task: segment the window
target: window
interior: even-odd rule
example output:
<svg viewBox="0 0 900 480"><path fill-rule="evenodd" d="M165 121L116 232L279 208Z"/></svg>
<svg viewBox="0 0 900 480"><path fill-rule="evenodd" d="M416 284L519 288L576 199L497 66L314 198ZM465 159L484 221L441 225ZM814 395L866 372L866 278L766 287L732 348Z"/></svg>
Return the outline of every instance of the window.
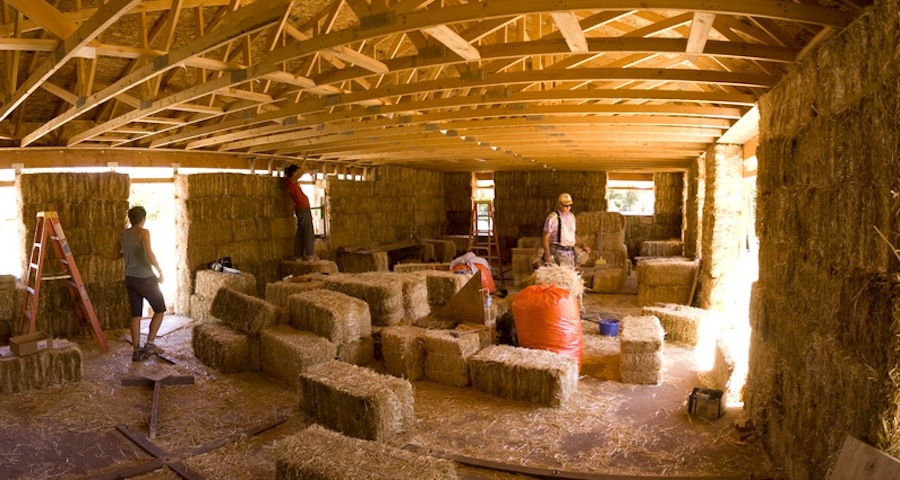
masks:
<svg viewBox="0 0 900 480"><path fill-rule="evenodd" d="M299 184L301 189L308 198L310 203L310 207L313 224L314 235L318 237L324 237L326 234L325 207L325 186L324 175L315 174L305 173L300 177Z"/></svg>
<svg viewBox="0 0 900 480"><path fill-rule="evenodd" d="M477 232L491 232L493 228L492 223L493 219L488 210L494 199L494 182L492 172L475 172L473 176L474 185L473 194L474 199L477 210Z"/></svg>
<svg viewBox="0 0 900 480"><path fill-rule="evenodd" d="M655 200L653 179L652 174L618 174L610 173L607 182L607 189L608 211L621 213L625 215L652 215L654 211L654 204Z"/></svg>

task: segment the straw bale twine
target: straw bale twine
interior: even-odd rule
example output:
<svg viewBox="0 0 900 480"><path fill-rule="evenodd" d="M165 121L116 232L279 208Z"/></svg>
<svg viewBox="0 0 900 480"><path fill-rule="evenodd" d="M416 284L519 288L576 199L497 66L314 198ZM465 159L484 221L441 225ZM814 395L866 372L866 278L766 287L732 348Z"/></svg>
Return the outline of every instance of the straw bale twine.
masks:
<svg viewBox="0 0 900 480"><path fill-rule="evenodd" d="M196 294L192 294L190 297L190 309L188 314L190 318L200 321L214 320L214 317L210 314L213 300L214 298Z"/></svg>
<svg viewBox="0 0 900 480"><path fill-rule="evenodd" d="M414 381L419 380L425 377L425 350L423 338L425 332L424 328L409 326L393 326L381 329L381 350L387 373L397 377L404 378Z"/></svg>
<svg viewBox="0 0 900 480"><path fill-rule="evenodd" d="M196 271L196 279L194 293L206 296L211 298L215 297L219 289L224 288L229 288L236 291L250 295L256 295L257 291L256 278L249 273L233 274L204 269Z"/></svg>
<svg viewBox="0 0 900 480"><path fill-rule="evenodd" d="M343 362L355 365L362 366L366 365L374 361L375 355L375 349L374 338L370 336L366 336L354 341L347 343L338 345L337 359Z"/></svg>
<svg viewBox="0 0 900 480"><path fill-rule="evenodd" d="M369 440L386 441L415 423L413 388L410 382L392 376L379 374L368 369L337 361L333 361L311 367L300 374L299 409L316 422L349 436Z"/></svg>
<svg viewBox="0 0 900 480"><path fill-rule="evenodd" d="M261 330L272 327L283 322L285 315L284 310L261 299L226 287L219 289L213 300L210 313L227 325L241 332L257 336Z"/></svg>
<svg viewBox="0 0 900 480"><path fill-rule="evenodd" d="M460 273L445 271L427 271L422 273L425 278L427 290L427 302L433 309L448 304L455 294L460 291L473 276L468 273Z"/></svg>
<svg viewBox="0 0 900 480"><path fill-rule="evenodd" d="M544 350L528 349L502 345L494 345L486 348L472 356L469 360L473 389L500 397L526 401L555 408L564 407L577 391L579 367L576 359Z"/></svg>
<svg viewBox="0 0 900 480"><path fill-rule="evenodd" d="M33 354L22 357L10 357L0 358L0 393L16 393L43 388L48 386L81 381L83 377L82 354L79 346L63 341L54 341L58 346Z"/></svg>
<svg viewBox="0 0 900 480"><path fill-rule="evenodd" d="M317 425L312 425L301 432L281 439L273 445L276 463L276 480L305 480L309 479L326 480L360 479L373 480L392 480L398 478L401 472L407 472L419 480L449 480L458 478L454 462L414 453L381 443L376 443L344 436Z"/></svg>
<svg viewBox="0 0 900 480"><path fill-rule="evenodd" d="M282 277L293 276L300 276L312 273L338 273L338 266L334 261L320 259L312 261L292 260L283 260L281 263L281 273Z"/></svg>
<svg viewBox="0 0 900 480"><path fill-rule="evenodd" d="M298 329L314 333L338 345L350 343L371 335L371 316L366 302L342 293L330 290L314 290L297 293L289 297L289 302L291 325Z"/></svg>
<svg viewBox="0 0 900 480"><path fill-rule="evenodd" d="M431 239L426 239L422 241L432 245L434 249L434 258L440 262L448 263L457 257L457 252L458 250L455 243L451 240Z"/></svg>
<svg viewBox="0 0 900 480"><path fill-rule="evenodd" d="M625 269L621 268L595 268L593 271L592 290L597 293L617 293L622 290L625 280Z"/></svg>
<svg viewBox="0 0 900 480"><path fill-rule="evenodd" d="M388 326L400 323L404 317L404 307L403 284L395 277L373 272L374 273L332 275L324 280L326 289L337 291L364 301L368 304L373 325Z"/></svg>
<svg viewBox="0 0 900 480"><path fill-rule="evenodd" d="M337 349L335 345L326 339L312 333L300 331L285 325L279 325L262 331L260 335L260 362L262 371L270 374L286 382L294 388L299 387L299 374L305 369L311 366L333 360L337 354Z"/></svg>
<svg viewBox="0 0 900 480"><path fill-rule="evenodd" d="M464 335L457 337L445 330L427 330L422 338L426 350L425 365L425 375L427 379L441 383L459 387L464 387L470 384L468 365L468 358L480 349L481 343L478 335Z"/></svg>
<svg viewBox="0 0 900 480"><path fill-rule="evenodd" d="M413 263L398 263L393 266L393 271L397 273L408 273L424 271L449 271L450 266L449 262L441 263L420 263L417 262Z"/></svg>
<svg viewBox="0 0 900 480"><path fill-rule="evenodd" d="M266 284L265 301L282 308L289 308L289 297L295 294L312 290L324 289L324 282L318 281L295 282L287 281L279 281Z"/></svg>
<svg viewBox="0 0 900 480"><path fill-rule="evenodd" d="M338 251L336 255L337 264L339 272L350 273L374 272L383 271L389 271L389 262L388 253L384 251L362 251L356 252Z"/></svg>
<svg viewBox="0 0 900 480"><path fill-rule="evenodd" d="M195 357L205 365L216 369L223 373L232 373L242 371L259 370L259 345L258 340L252 340L247 336L219 322L203 322L195 325L192 331L192 345Z"/></svg>
<svg viewBox="0 0 900 480"><path fill-rule="evenodd" d="M684 244L681 240L674 239L670 240L650 240L641 242L640 255L643 256L659 256L663 257L676 256L682 256L684 253Z"/></svg>
<svg viewBox="0 0 900 480"><path fill-rule="evenodd" d="M664 332L658 318L652 315L644 316L627 316L622 319L619 335L620 343L620 349L623 354L642 353L655 353L662 349L664 341Z"/></svg>
<svg viewBox="0 0 900 480"><path fill-rule="evenodd" d="M550 285L557 286L568 291L571 294L579 298L583 296L584 290L584 285L583 280L579 272L573 268L564 266L551 265L539 267L536 271L535 270L533 284L538 285Z"/></svg>
<svg viewBox="0 0 900 480"><path fill-rule="evenodd" d="M622 383L632 384L653 385L659 384L662 380L662 373L663 357L661 353L649 353L645 354L623 354L621 357L621 377Z"/></svg>
<svg viewBox="0 0 900 480"><path fill-rule="evenodd" d="M685 344L693 347L701 344L712 343L716 337L717 330L712 312L703 309L677 304L664 304L666 305L646 306L642 308L642 315L647 316L652 315L658 318L665 333L666 340Z"/></svg>

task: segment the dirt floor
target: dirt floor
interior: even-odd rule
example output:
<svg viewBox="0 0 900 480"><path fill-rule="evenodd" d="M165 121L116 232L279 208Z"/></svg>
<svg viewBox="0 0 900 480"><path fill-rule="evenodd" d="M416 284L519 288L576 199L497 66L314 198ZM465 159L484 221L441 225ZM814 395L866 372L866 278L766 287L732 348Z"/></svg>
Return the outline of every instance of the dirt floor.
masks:
<svg viewBox="0 0 900 480"><path fill-rule="evenodd" d="M173 365L157 357L133 364L125 331L107 331L110 352L102 355L93 341L82 341L84 381L22 393L0 396L0 479L43 479L122 478L159 479L198 478L229 480L275 478L275 465L270 446L276 440L308 427L310 421L296 409L297 391L261 372L223 375L200 364L191 353L191 319L167 315L158 343L177 364ZM456 388L429 381L414 382L417 426L389 441L391 445L456 460L460 479L562 478L603 479L620 478L781 479L757 437L737 429L734 422L742 417L741 408L730 408L725 416L713 422L687 413L687 400L698 379L691 349L667 343L664 382L654 387L618 383L618 339L598 335L598 324L584 320L585 352L578 393L572 404L558 410L499 398L465 388ZM602 295L587 293L584 298L585 316L640 314L634 294ZM168 377L193 377L194 384L161 386L158 390L158 409L156 438L149 439L150 407L155 389L150 386L122 386L125 377ZM503 468L529 474L503 472ZM377 362L371 368L384 371Z"/></svg>

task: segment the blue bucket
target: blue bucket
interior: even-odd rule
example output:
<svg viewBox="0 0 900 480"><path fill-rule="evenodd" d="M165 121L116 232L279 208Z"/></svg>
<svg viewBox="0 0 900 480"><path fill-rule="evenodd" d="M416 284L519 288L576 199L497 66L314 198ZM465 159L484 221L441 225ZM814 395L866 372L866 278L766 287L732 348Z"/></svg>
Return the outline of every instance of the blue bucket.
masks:
<svg viewBox="0 0 900 480"><path fill-rule="evenodd" d="M606 336L613 337L617 336L619 328L619 320L615 319L608 318L604 318L599 321L599 331L600 335Z"/></svg>

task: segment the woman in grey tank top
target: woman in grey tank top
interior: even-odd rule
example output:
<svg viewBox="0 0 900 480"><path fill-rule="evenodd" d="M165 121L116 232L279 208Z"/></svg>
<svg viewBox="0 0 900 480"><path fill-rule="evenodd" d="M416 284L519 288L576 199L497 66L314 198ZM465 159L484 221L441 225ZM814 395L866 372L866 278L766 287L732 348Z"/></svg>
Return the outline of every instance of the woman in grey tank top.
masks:
<svg viewBox="0 0 900 480"><path fill-rule="evenodd" d="M134 350L133 349L132 361L139 361L151 355L163 353L162 349L156 346L154 342L166 309L164 299L158 284L163 282L163 274L151 247L149 230L143 228L146 218L146 210L139 205L128 210L128 216L131 227L122 231L114 247L114 258L124 258L125 285L128 292L131 314L130 328ZM146 298L153 311L146 343L140 348L140 324L143 302Z"/></svg>

